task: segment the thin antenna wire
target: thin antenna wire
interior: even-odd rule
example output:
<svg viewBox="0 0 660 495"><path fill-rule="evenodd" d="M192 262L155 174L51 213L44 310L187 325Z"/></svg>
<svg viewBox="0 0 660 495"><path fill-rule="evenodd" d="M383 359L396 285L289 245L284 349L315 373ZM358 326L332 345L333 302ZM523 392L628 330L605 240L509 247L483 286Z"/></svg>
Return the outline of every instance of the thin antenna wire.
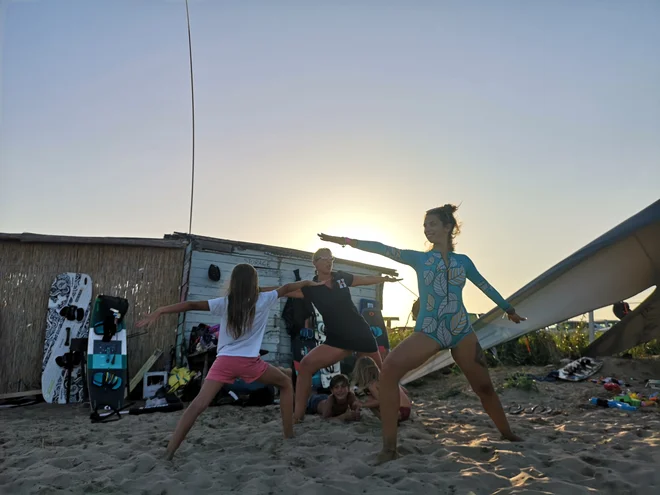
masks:
<svg viewBox="0 0 660 495"><path fill-rule="evenodd" d="M399 281L398 283L406 289L412 294L417 297L419 296L413 291L407 287L402 283Z"/></svg>
<svg viewBox="0 0 660 495"><path fill-rule="evenodd" d="M190 235L192 230L193 208L194 188L195 166L195 114L194 91L193 64L192 59L192 54L191 35L188 0L185 0L188 34L189 56L191 91L192 124L192 170L191 185L190 206L189 227L188 232Z"/></svg>

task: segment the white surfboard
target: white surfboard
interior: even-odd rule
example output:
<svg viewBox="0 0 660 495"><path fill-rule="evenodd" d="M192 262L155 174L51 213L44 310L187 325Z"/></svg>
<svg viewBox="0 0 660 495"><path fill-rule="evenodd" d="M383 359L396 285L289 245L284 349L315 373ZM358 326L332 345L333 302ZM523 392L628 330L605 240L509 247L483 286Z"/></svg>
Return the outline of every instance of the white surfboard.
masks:
<svg viewBox="0 0 660 495"><path fill-rule="evenodd" d="M85 274L69 272L58 274L50 287L43 358L42 363L42 394L46 402L63 404L67 403L67 368L62 365L70 350L70 343L73 338L87 338L90 318L93 285L90 277ZM84 385L82 377L81 361L71 369L69 402L82 402Z"/></svg>

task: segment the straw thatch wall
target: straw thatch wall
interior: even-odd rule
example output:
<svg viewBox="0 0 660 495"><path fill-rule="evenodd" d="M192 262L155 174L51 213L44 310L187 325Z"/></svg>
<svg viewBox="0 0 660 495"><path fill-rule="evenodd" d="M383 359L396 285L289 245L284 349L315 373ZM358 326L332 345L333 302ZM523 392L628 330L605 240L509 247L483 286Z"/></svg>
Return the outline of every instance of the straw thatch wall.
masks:
<svg viewBox="0 0 660 495"><path fill-rule="evenodd" d="M62 243L50 241L24 242L4 236L0 240L0 394L26 390L37 390L41 388L41 370L49 289L56 274L64 272L80 272L88 274L94 283L93 298L101 294L124 297L129 300L130 306L126 319L128 335L129 374L135 374L157 347L165 353L152 369L162 369L169 350L175 341L177 315L166 315L144 335L129 338L131 334L139 332L132 326L136 320L159 306L179 302L185 244L176 245L170 241L154 240L150 244L133 241L96 244L66 240Z"/></svg>

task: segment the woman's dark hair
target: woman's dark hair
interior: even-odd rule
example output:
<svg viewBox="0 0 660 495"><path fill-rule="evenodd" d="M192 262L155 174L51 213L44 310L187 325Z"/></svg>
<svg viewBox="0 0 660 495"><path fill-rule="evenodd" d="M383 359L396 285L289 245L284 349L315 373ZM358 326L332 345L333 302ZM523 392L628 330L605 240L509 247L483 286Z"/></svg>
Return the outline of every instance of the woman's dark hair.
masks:
<svg viewBox="0 0 660 495"><path fill-rule="evenodd" d="M454 216L454 214L458 208L457 206L450 204L445 204L444 206L431 209L426 211L426 215L433 215L439 218L444 225L450 225L451 229L449 233L449 237L448 242L450 251L455 251L455 237L460 234L460 226Z"/></svg>
<svg viewBox="0 0 660 495"><path fill-rule="evenodd" d="M259 295L258 274L254 267L249 264L238 264L232 271L227 299L227 332L235 339L240 338L251 326L255 317L256 305Z"/></svg>

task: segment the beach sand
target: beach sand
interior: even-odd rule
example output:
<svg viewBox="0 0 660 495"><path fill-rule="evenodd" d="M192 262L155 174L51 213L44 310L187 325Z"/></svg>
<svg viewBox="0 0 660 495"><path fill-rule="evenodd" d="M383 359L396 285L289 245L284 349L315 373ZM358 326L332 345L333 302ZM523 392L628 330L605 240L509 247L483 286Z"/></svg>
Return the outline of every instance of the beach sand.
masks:
<svg viewBox="0 0 660 495"><path fill-rule="evenodd" d="M400 427L401 459L376 467L371 465L380 444L380 422L367 412L359 423L343 424L308 416L304 423L296 426L296 439L283 441L278 406L251 408L225 406L209 408L200 418L172 461L161 460L165 447L182 412L127 416L116 422L91 424L87 407L43 404L0 410L0 494L47 493L85 494L94 493L161 494L195 493L300 494L521 494L525 493L580 494L656 493L660 486L660 406L629 412L588 405L590 396L609 397L603 386L592 383L538 382L539 392L508 390L501 392L502 404L545 405L554 408L553 413L509 415L514 430L526 440L522 443L503 442L462 375L437 373L409 386L414 405L412 419ZM643 388L644 378L660 379L660 360L607 359L598 376L615 376L630 381L632 390L649 393L653 390ZM544 375L552 368L507 369L491 369L496 387L514 370Z"/></svg>

